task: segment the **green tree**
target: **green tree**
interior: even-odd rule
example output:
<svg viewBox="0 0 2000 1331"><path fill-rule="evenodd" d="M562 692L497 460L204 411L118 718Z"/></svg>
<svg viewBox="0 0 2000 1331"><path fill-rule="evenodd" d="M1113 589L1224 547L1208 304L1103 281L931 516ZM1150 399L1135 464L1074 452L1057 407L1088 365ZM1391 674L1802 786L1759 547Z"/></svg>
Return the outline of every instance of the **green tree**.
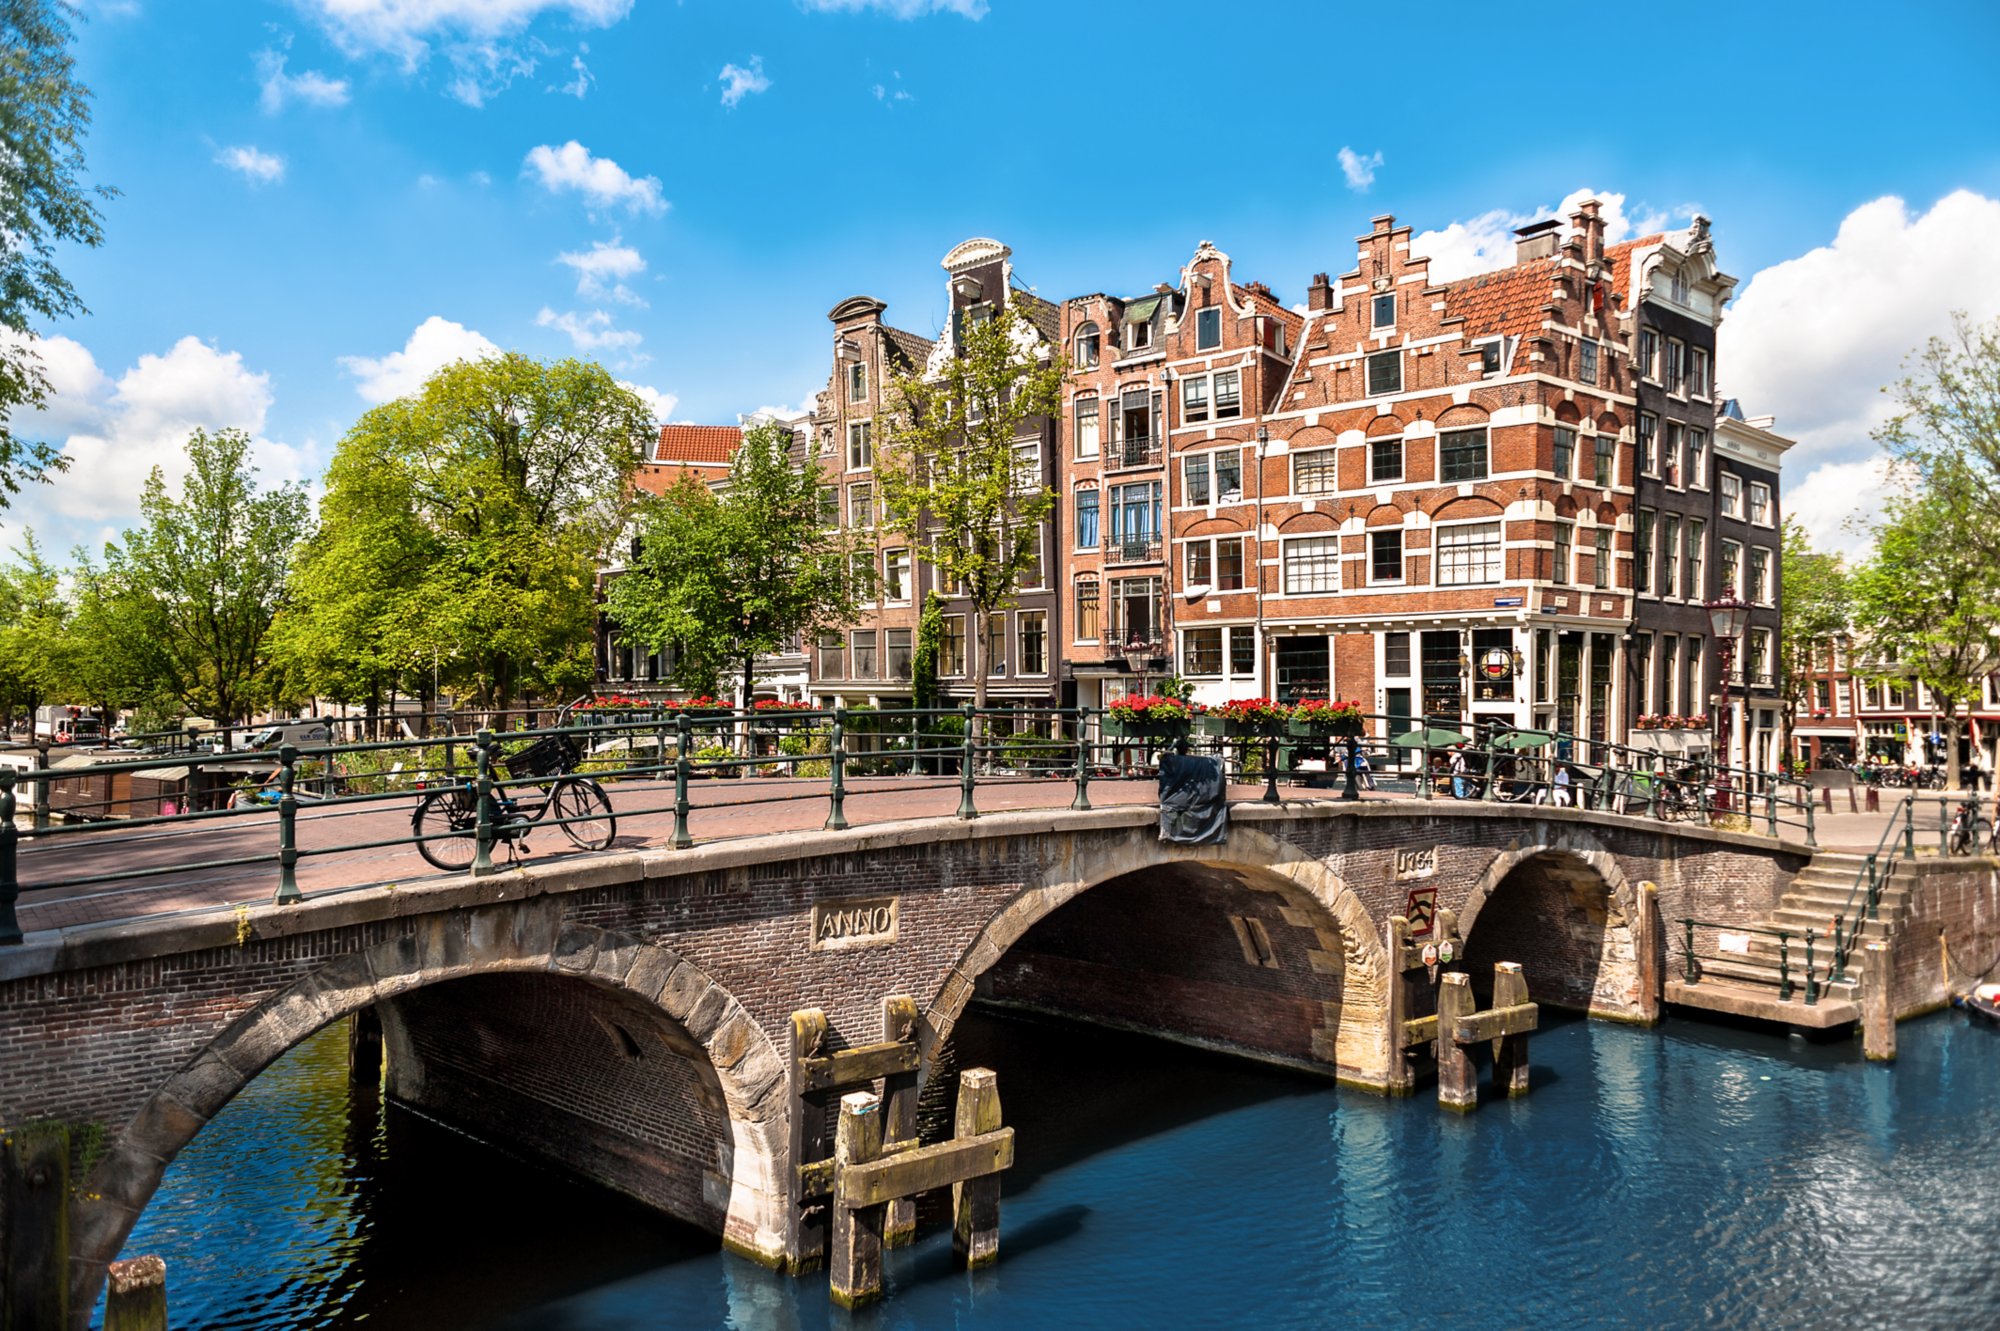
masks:
<svg viewBox="0 0 2000 1331"><path fill-rule="evenodd" d="M677 682L690 689L711 687L725 666L739 673L746 707L755 690L755 659L826 625L850 621L857 611L856 587L850 573L856 543L839 530L825 528L821 516L826 482L816 462L793 463L791 430L771 421L749 429L734 457L726 483L715 490L687 473L666 494L640 506L638 552L628 570L611 581L607 596L608 612L624 634L656 651L672 644L677 650Z"/></svg>
<svg viewBox="0 0 2000 1331"><path fill-rule="evenodd" d="M292 555L309 528L309 506L303 489L288 485L260 491L249 459L250 437L240 430L195 431L186 444L190 470L174 495L159 467L153 468L141 497L142 524L107 549L108 573L120 587L151 602L150 631L166 671L171 692L182 702L228 725L243 717L269 689L265 643L280 603Z"/></svg>
<svg viewBox="0 0 2000 1331"><path fill-rule="evenodd" d="M1910 465L1933 491L1963 490L1957 501L1973 512L1988 515L2000 510L2000 320L1981 326L1963 312L1955 312L1949 336L1933 337L1908 360L1904 376L1884 390L1895 401L1896 411L1873 435L1897 460ZM1974 543L2000 561L2000 529L1988 520L1971 524L1955 538L1955 544Z"/></svg>
<svg viewBox="0 0 2000 1331"><path fill-rule="evenodd" d="M23 481L46 480L48 471L66 468L67 460L51 445L19 438L7 424L14 411L44 406L49 388L39 361L25 340L35 319L56 319L84 313L84 306L54 262L57 244L100 245L103 237L96 202L114 194L107 187L83 187L83 140L90 118L88 89L74 80L74 62L69 50L71 6L58 0L0 0L0 325L14 336L0 336L0 508L5 508Z"/></svg>
<svg viewBox="0 0 2000 1331"><path fill-rule="evenodd" d="M1799 708L1811 706L1807 693L1815 676L1823 677L1830 671L1835 651L1840 649L1849 629L1850 613L1847 569L1839 555L1813 549L1809 535L1797 521L1788 519L1784 525L1781 558L1782 593L1778 653L1778 688L1782 706L1783 743L1780 750L1789 757L1793 751L1793 733Z"/></svg>
<svg viewBox="0 0 2000 1331"><path fill-rule="evenodd" d="M1977 519L1965 506L1962 492L1953 489L1929 489L1891 498L1873 531L1875 546L1871 556L1850 575L1850 589L1854 624L1872 659L1863 675L1878 680L1912 680L1927 687L1937 701L1945 725L1948 783L1955 788L1959 785L1958 741L1962 707L1978 699L1984 678L2000 666L2000 583L1992 563L1964 543L1961 536Z"/></svg>
<svg viewBox="0 0 2000 1331"><path fill-rule="evenodd" d="M67 687L79 701L89 702L112 718L125 708L140 708L153 713L177 713L182 710L174 686L173 666L162 648L167 639L164 602L108 569L98 567L82 549L75 551L67 579L74 589L74 611L68 629L64 668Z"/></svg>
<svg viewBox="0 0 2000 1331"><path fill-rule="evenodd" d="M342 438L322 506L363 530L351 540L337 532L303 561L298 624L286 629L289 658L364 685L385 664L440 677L487 707L503 707L523 693L547 696L582 690L592 677L595 559L624 525L631 479L653 430L649 409L599 365L569 359L547 363L510 353L444 367L416 394L372 409ZM342 554L379 537L390 548L366 553L361 573L340 567Z"/></svg>
<svg viewBox="0 0 2000 1331"><path fill-rule="evenodd" d="M1042 438L1041 421L1060 417L1066 368L1011 301L984 320L963 320L960 345L935 376L923 372L897 376L891 386L889 424L876 422L882 441L874 464L888 525L908 537L915 549L927 542L942 585L963 588L972 610L971 659L975 706L985 707L991 658L990 616L1014 603L1016 593L1041 557L1039 529L1054 507L1054 492L1041 481L1040 467L1024 465L1020 443Z"/></svg>
<svg viewBox="0 0 2000 1331"><path fill-rule="evenodd" d="M9 723L17 708L26 712L32 725L33 713L43 703L56 700L65 685L71 607L63 593L60 572L46 560L31 529L11 564L0 566L0 707Z"/></svg>

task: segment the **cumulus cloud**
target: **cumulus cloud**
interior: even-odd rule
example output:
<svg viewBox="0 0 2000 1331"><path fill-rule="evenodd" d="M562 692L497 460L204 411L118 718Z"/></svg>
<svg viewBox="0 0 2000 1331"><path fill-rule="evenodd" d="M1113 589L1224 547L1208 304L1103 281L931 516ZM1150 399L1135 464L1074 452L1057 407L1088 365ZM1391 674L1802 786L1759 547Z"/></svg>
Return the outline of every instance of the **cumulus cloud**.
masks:
<svg viewBox="0 0 2000 1331"><path fill-rule="evenodd" d="M170 486L186 474L185 440L196 429L240 428L253 436L252 457L265 484L302 480L317 472L316 448L280 443L262 436L272 399L268 374L249 369L240 353L223 351L188 335L163 353L146 353L114 380L100 368L89 350L71 338L57 337L29 341L55 391L46 411L18 415L13 424L24 435L56 443L72 460L70 467L7 514L9 540L30 524L53 551L106 540L137 520L139 496L150 471L158 465Z"/></svg>
<svg viewBox="0 0 2000 1331"><path fill-rule="evenodd" d="M263 152L252 145L221 147L214 157L216 163L241 174L255 186L282 181L287 164L282 156Z"/></svg>
<svg viewBox="0 0 2000 1331"><path fill-rule="evenodd" d="M561 19L578 28L607 27L627 17L633 0L296 0L318 22L343 52L351 57L386 56L399 62L406 72L416 72L440 52L452 69L444 91L467 106L479 107L518 78L533 76L540 58L563 54L526 33L544 15ZM557 90L588 89L588 72L572 61L579 78Z"/></svg>
<svg viewBox="0 0 2000 1331"><path fill-rule="evenodd" d="M433 314L413 331L403 348L379 357L348 356L339 358L341 366L356 379L356 391L366 402L377 404L417 392L435 371L458 361L483 359L500 353L500 348L481 334L458 323Z"/></svg>
<svg viewBox="0 0 2000 1331"><path fill-rule="evenodd" d="M1336 155L1348 188L1357 192L1365 192L1374 182L1376 170L1384 164L1384 157L1381 151L1366 155L1357 154L1349 146L1343 146Z"/></svg>
<svg viewBox="0 0 2000 1331"><path fill-rule="evenodd" d="M639 397L649 409L656 425L668 422L678 402L677 395L660 391L649 386L626 380L617 380L619 386Z"/></svg>
<svg viewBox="0 0 2000 1331"><path fill-rule="evenodd" d="M266 114L276 114L290 102L321 108L337 108L346 104L350 95L350 85L346 79L335 79L313 69L293 74L286 71L288 56L283 52L266 48L255 57L261 89L261 106Z"/></svg>
<svg viewBox="0 0 2000 1331"><path fill-rule="evenodd" d="M771 86L771 82L764 72L760 55L752 55L747 68L726 62L718 77L722 80L721 103L724 107L733 108L746 96L764 92Z"/></svg>
<svg viewBox="0 0 2000 1331"><path fill-rule="evenodd" d="M610 158L594 156L575 139L557 147L541 145L531 149L524 160L523 174L533 178L551 193L573 192L581 195L592 209L624 208L631 213L662 214L669 208L659 179L651 176L635 178Z"/></svg>
<svg viewBox="0 0 2000 1331"><path fill-rule="evenodd" d="M646 270L646 262L636 249L622 244L615 239L609 242L594 242L588 251L559 253L556 261L569 267L577 274L577 295L591 299L607 298L626 304L644 307L647 303L625 285L625 280Z"/></svg>
<svg viewBox="0 0 2000 1331"><path fill-rule="evenodd" d="M1982 323L2000 316L2000 201L1961 189L1919 214L1898 197L1878 198L1849 212L1829 243L1753 274L1732 299L1719 333L1717 380L1719 392L1740 399L1747 414L1775 414L1777 431L1799 442L1786 458L1785 507L1820 539L1850 549L1860 539L1840 527L1853 506L1877 493L1882 473L1879 450L1869 435L1894 409L1883 388L1901 376L1903 361L1930 337L1948 333L1951 310L1963 310ZM1727 267L1726 233L1718 226L1718 244Z"/></svg>
<svg viewBox="0 0 2000 1331"><path fill-rule="evenodd" d="M1555 207L1539 207L1525 212L1497 209L1432 230L1415 233L1410 246L1413 254L1431 258L1430 273L1434 280L1447 281L1512 265L1516 246L1513 230L1537 221L1558 217L1567 229L1570 214L1580 202L1594 198L1600 201L1607 245L1665 229L1676 218L1691 218L1696 210L1692 204L1669 209L1628 208L1626 194L1582 188L1570 191Z"/></svg>
<svg viewBox="0 0 2000 1331"><path fill-rule="evenodd" d="M799 0L800 7L810 12L849 12L876 11L897 19L906 20L924 17L934 13L952 13L972 21L982 19L989 11L987 0Z"/></svg>
<svg viewBox="0 0 2000 1331"><path fill-rule="evenodd" d="M620 351L630 353L644 340L638 331L616 328L614 317L608 312L600 309L582 313L571 311L560 314L545 306L538 312L536 326L553 328L567 335L577 350L591 352ZM641 358L627 354L624 364L640 363Z"/></svg>

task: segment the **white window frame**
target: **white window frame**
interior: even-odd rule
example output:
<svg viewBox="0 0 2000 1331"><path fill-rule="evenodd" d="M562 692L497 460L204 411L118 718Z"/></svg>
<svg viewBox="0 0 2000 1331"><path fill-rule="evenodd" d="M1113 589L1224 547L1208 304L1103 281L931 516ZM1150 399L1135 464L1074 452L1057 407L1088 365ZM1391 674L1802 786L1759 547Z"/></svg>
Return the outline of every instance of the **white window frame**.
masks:
<svg viewBox="0 0 2000 1331"><path fill-rule="evenodd" d="M1016 674L1034 677L1046 677L1049 673L1050 647L1047 623L1047 611L1038 609L1021 609L1014 614L1014 659L1017 665ZM1026 629L1031 622L1039 623L1041 630L1041 661L1038 669L1028 670L1025 648Z"/></svg>
<svg viewBox="0 0 2000 1331"><path fill-rule="evenodd" d="M872 420L850 421L847 426L847 472L872 471L873 448L872 443ZM857 462L857 455L861 460Z"/></svg>
<svg viewBox="0 0 2000 1331"><path fill-rule="evenodd" d="M1410 553L1407 546L1405 529L1399 525L1368 530L1366 534L1366 584L1372 587L1407 585ZM1376 573L1377 541L1386 536L1394 536L1398 544L1398 575L1394 578L1378 578Z"/></svg>
<svg viewBox="0 0 2000 1331"><path fill-rule="evenodd" d="M1741 520L1745 515L1745 489L1741 476L1733 471L1721 470L1718 476L1721 510L1725 516Z"/></svg>
<svg viewBox="0 0 2000 1331"><path fill-rule="evenodd" d="M1290 454L1290 481L1291 493L1295 495L1316 495L1337 493L1339 488L1337 447L1330 446L1322 448L1310 449ZM1317 470L1317 462L1323 458L1328 462L1327 473L1328 482L1323 488L1301 489L1299 483L1300 462L1313 459Z"/></svg>
<svg viewBox="0 0 2000 1331"><path fill-rule="evenodd" d="M1315 596L1337 594L1341 589L1341 559L1340 538L1337 533L1316 533L1311 535L1282 539L1280 545L1281 595ZM1294 587L1294 551L1309 545L1331 550L1331 558L1323 561L1321 566L1330 569L1331 587Z"/></svg>
<svg viewBox="0 0 2000 1331"><path fill-rule="evenodd" d="M1103 402L1100 394L1092 393L1078 394L1072 401L1073 445L1075 456L1080 461L1096 460L1102 454L1104 431ZM1085 419L1082 408L1086 401L1093 408L1088 418L1092 423L1091 437L1086 452L1083 427Z"/></svg>
<svg viewBox="0 0 2000 1331"><path fill-rule="evenodd" d="M1102 353L1102 330L1095 321L1087 321L1077 328L1073 337L1074 348L1073 353L1074 364L1081 369L1094 369L1100 365ZM1084 357L1084 347L1087 340L1092 343L1093 349L1087 361Z"/></svg>
<svg viewBox="0 0 2000 1331"><path fill-rule="evenodd" d="M1505 542L1504 521L1496 518L1444 524L1432 527L1431 540L1432 566L1432 584L1439 587L1452 586L1488 586L1505 581ZM1447 579L1446 553L1450 539L1457 533L1470 531L1479 528L1491 528L1495 536L1492 554L1492 576L1478 579Z"/></svg>
<svg viewBox="0 0 2000 1331"><path fill-rule="evenodd" d="M1774 496L1771 486L1761 481L1751 481L1748 486L1747 521L1752 525L1768 528L1776 527L1771 513L1774 506ZM1761 505L1758 499L1761 492Z"/></svg>
<svg viewBox="0 0 2000 1331"><path fill-rule="evenodd" d="M1228 673L1228 636L1224 625L1181 628L1178 661L1181 672L1189 678L1214 679L1226 678ZM1215 670L1211 672L1192 668L1192 657L1189 646L1190 639L1199 634L1215 634Z"/></svg>
<svg viewBox="0 0 2000 1331"><path fill-rule="evenodd" d="M1196 350L1207 351L1220 349L1222 342L1222 311L1220 306L1207 306L1196 310Z"/></svg>
<svg viewBox="0 0 2000 1331"><path fill-rule="evenodd" d="M1366 464L1369 485L1391 485L1404 483L1407 477L1408 452L1404 437L1400 435L1367 438L1366 445L1368 450ZM1392 477L1379 476L1376 472L1376 448L1388 444L1396 445L1398 460L1397 476Z"/></svg>
<svg viewBox="0 0 2000 1331"><path fill-rule="evenodd" d="M907 604L912 598L912 583L914 571L914 565L909 547L893 547L883 551L882 558L883 573L881 586L883 601L892 604ZM898 555L902 566L900 595L896 593L892 585L892 572L898 561Z"/></svg>

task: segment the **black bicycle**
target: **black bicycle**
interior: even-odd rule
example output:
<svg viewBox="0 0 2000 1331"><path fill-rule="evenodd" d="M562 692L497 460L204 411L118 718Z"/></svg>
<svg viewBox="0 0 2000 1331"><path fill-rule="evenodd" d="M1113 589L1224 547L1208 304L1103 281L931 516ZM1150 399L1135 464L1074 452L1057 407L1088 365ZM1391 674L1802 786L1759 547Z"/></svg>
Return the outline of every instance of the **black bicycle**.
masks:
<svg viewBox="0 0 2000 1331"><path fill-rule="evenodd" d="M521 778L533 784L494 788L494 841L514 849L544 817L552 813L565 836L580 850L608 849L616 834L616 823L609 797L597 781L575 773L583 758L581 744L570 735L549 735L497 760L495 777ZM412 826L420 854L433 866L450 872L467 870L477 855L478 801L476 782L469 780L425 794L412 814Z"/></svg>

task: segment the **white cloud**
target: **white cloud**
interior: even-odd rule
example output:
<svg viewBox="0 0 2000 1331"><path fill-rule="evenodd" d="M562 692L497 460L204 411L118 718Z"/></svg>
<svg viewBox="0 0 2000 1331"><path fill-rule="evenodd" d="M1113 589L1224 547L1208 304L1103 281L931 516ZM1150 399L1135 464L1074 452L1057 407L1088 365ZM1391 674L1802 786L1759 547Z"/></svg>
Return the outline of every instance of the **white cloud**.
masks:
<svg viewBox="0 0 2000 1331"><path fill-rule="evenodd" d="M899 87L901 76L900 71L892 71L892 83L888 85L877 83L872 86L872 93L876 100L890 103L893 110L893 103L914 101L913 95Z"/></svg>
<svg viewBox="0 0 2000 1331"><path fill-rule="evenodd" d="M663 195L661 181L651 176L635 178L610 158L596 157L574 139L557 148L544 144L531 149L524 160L523 173L531 176L552 193L571 191L581 194L592 208L624 207L632 213L663 214L669 206Z"/></svg>
<svg viewBox="0 0 2000 1331"><path fill-rule="evenodd" d="M266 114L277 114L290 101L321 108L336 108L347 104L350 94L348 80L331 78L318 71L310 70L294 75L286 72L287 56L282 51L266 49L255 56L261 87L261 106Z"/></svg>
<svg viewBox="0 0 2000 1331"><path fill-rule="evenodd" d="M718 76L722 81L721 104L732 109L746 96L764 92L771 86L771 82L764 72L760 55L752 55L747 68L726 62Z"/></svg>
<svg viewBox="0 0 2000 1331"><path fill-rule="evenodd" d="M907 20L928 16L933 13L953 13L972 21L981 20L989 11L987 0L799 0L801 7L810 12L847 12L878 11L896 19Z"/></svg>
<svg viewBox="0 0 2000 1331"><path fill-rule="evenodd" d="M579 314L573 311L558 313L545 306L539 312L535 321L537 326L553 328L567 335L576 349L582 351L631 351L644 340L638 331L616 328L613 315L601 309Z"/></svg>
<svg viewBox="0 0 2000 1331"><path fill-rule="evenodd" d="M1356 154L1349 146L1343 146L1336 155L1348 188L1358 192L1365 192L1374 182L1376 170L1384 164L1384 155L1380 150L1368 155Z"/></svg>
<svg viewBox="0 0 2000 1331"><path fill-rule="evenodd" d="M286 164L283 157L263 152L252 145L221 147L213 158L216 163L240 173L254 185L273 183L283 180Z"/></svg>
<svg viewBox="0 0 2000 1331"><path fill-rule="evenodd" d="M318 20L347 55L390 54L412 69L424 61L433 42L487 41L520 33L544 14L558 14L580 27L607 27L622 20L632 9L632 0L298 0Z"/></svg>
<svg viewBox="0 0 2000 1331"><path fill-rule="evenodd" d="M667 423L678 402L678 395L662 392L651 387L630 381L618 380L619 386L635 394L647 405L656 424Z"/></svg>
<svg viewBox="0 0 2000 1331"><path fill-rule="evenodd" d="M571 66L574 77L567 83L548 87L545 91L573 96L580 100L585 98L591 86L595 84L595 77L586 64L582 57L589 49L587 44L580 44L580 53L572 58Z"/></svg>
<svg viewBox="0 0 2000 1331"><path fill-rule="evenodd" d="M1447 281L1512 265L1515 252L1514 230L1535 221L1559 218L1567 230L1570 215L1578 204L1592 197L1600 201L1607 245L1664 229L1673 217L1691 217L1697 209L1692 205L1642 212L1636 217L1628 213L1626 194L1582 188L1570 191L1555 207L1538 207L1522 213L1499 208L1466 220L1454 221L1442 229L1419 232L1412 237L1412 254L1431 257L1430 274L1435 281Z"/></svg>
<svg viewBox="0 0 2000 1331"><path fill-rule="evenodd" d="M252 456L263 484L302 480L318 472L315 446L296 447L261 436L272 401L268 374L250 371L239 352L225 352L188 335L162 354L146 353L113 381L83 345L62 336L31 342L55 391L47 411L21 414L14 423L23 434L55 443L72 459L69 470L26 493L6 515L9 540L30 524L53 551L67 551L74 543L102 541L137 520L139 496L152 467L159 466L171 487L186 473L184 442L194 429L240 428L253 436Z"/></svg>
<svg viewBox="0 0 2000 1331"><path fill-rule="evenodd" d="M1777 431L1799 442L1786 457L1785 509L1831 543L1850 506L1872 498L1879 485L1879 451L1869 435L1894 409L1883 389L1902 374L1903 361L1929 338L1948 332L1950 311L1963 310L1982 323L2000 316L2000 201L1961 189L1917 215L1900 198L1884 197L1859 206L1844 218L1831 242L1757 272L1738 290L1720 327L1717 363L1718 390L1741 401L1746 414L1775 414ZM1718 236L1722 260L1727 268L1726 240Z"/></svg>
<svg viewBox="0 0 2000 1331"><path fill-rule="evenodd" d="M339 358L343 368L357 379L356 389L361 397L373 405L418 392L429 377L444 366L463 360L476 360L500 354L500 348L481 334L458 323L433 314L414 330L403 349L377 358L350 356Z"/></svg>
<svg viewBox="0 0 2000 1331"><path fill-rule="evenodd" d="M624 284L624 280L643 272L648 265L638 251L615 240L608 242L594 242L588 251L559 253L557 260L577 273L577 295L591 299L609 298L622 303L643 307L647 303Z"/></svg>

